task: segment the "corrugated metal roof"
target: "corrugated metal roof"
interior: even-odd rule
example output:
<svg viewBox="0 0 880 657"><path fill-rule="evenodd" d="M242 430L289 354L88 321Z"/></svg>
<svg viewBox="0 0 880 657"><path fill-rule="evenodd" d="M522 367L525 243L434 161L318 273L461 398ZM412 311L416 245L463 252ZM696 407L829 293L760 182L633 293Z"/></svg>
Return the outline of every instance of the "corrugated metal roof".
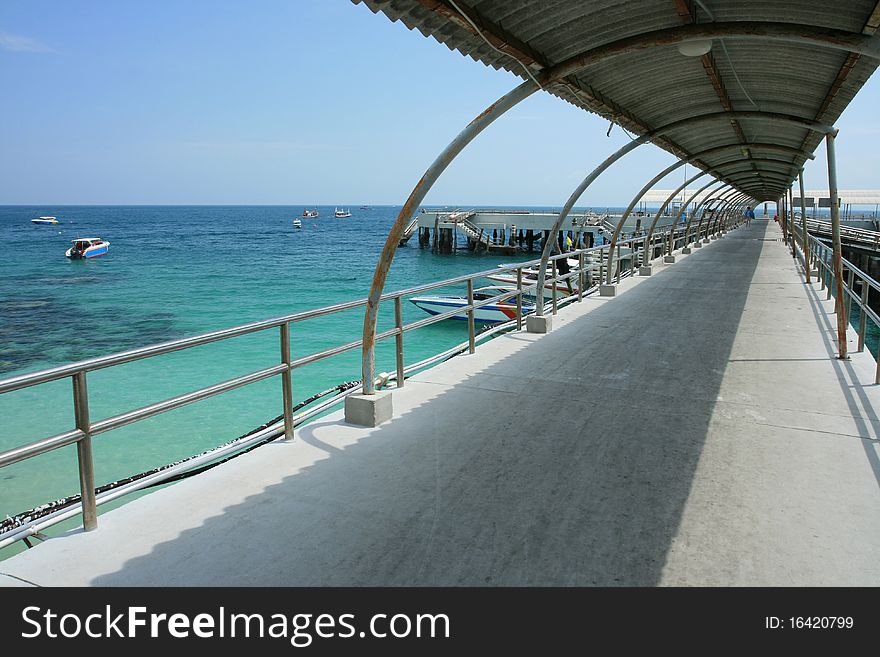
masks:
<svg viewBox="0 0 880 657"><path fill-rule="evenodd" d="M878 65L875 48L872 56L839 48L841 39L860 39L874 47L880 22L880 3L876 0L842 0L832 3L818 3L813 0L371 0L352 0L407 26L485 64L527 79L523 64L536 76L583 53L660 30L674 30L691 23L721 30L729 24L734 26L713 41L711 52L703 57L685 57L674 43L638 49L593 63L545 86L546 90L580 107L614 121L639 136L679 120L724 111L776 113L832 125ZM799 124L771 122L759 116L689 125L655 138L654 143L682 158L712 148L762 142L787 146L811 154L824 136ZM716 153L695 163L702 169L710 170L760 199L776 199L802 165L807 155L773 155L774 162L765 161L769 156L757 149L743 156L757 175L727 173L742 170L742 161L731 161L730 153ZM765 24L791 30L795 39L754 38L750 24ZM815 38L796 39L800 32L809 30Z"/></svg>

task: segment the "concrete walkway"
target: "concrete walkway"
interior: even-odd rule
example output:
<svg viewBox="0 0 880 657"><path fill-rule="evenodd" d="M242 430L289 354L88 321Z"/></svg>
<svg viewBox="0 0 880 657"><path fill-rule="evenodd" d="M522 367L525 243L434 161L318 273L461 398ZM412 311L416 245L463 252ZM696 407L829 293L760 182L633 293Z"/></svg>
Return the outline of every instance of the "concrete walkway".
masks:
<svg viewBox="0 0 880 657"><path fill-rule="evenodd" d="M659 269L652 277L625 280L614 299L591 298L562 310L550 335L510 334L419 375L394 394L395 417L372 431L343 424L339 413L301 429L295 442L271 444L202 475L153 493L102 515L96 533L71 533L0 563L0 581L6 584L163 586L168 585L880 585L880 459L878 455L880 387L873 385L874 359L865 352L844 363L834 358L833 314L817 283L807 287L772 223L758 221Z"/></svg>

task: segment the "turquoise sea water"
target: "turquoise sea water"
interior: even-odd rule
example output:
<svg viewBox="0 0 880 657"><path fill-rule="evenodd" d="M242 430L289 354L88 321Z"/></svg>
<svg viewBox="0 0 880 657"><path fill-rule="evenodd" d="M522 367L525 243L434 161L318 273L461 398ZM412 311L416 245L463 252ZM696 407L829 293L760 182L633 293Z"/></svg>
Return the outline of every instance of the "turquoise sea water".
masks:
<svg viewBox="0 0 880 657"><path fill-rule="evenodd" d="M364 297L368 292L377 258L399 207L352 208L352 218L335 219L332 207L318 207L320 218L304 219L302 229L292 227L292 219L302 215L303 206L0 207L0 229L6 249L0 264L0 378L159 342ZM282 413L279 376L95 437L96 481L99 485L192 455L236 437ZM92 422L279 363L278 329L90 373L87 378ZM71 382L67 379L0 396L0 450L73 429ZM78 491L75 448L71 446L0 470L0 515L13 514ZM397 255L385 290L393 290L495 267L498 263L537 256L440 255L418 248L415 236ZM292 354L295 358L361 338L363 308L292 325ZM294 371L294 401L342 382L361 378L359 349ZM466 340L466 323L446 321L406 334L406 363L413 363ZM86 261L71 261L63 256L70 240L77 237L100 237L111 242L109 255ZM393 341L385 341L377 350L377 371L394 371ZM48 213L63 222L56 226L34 226L29 219ZM405 322L428 316L410 303L404 303ZM390 326L392 305L385 304L379 326Z"/></svg>
<svg viewBox="0 0 880 657"><path fill-rule="evenodd" d="M377 206L364 211L354 207L350 219L335 219L332 207L318 207L321 215L295 230L291 220L302 215L303 206L14 207L0 207L0 229L5 249L0 264L0 378L367 296L377 258L399 207ZM281 413L281 380L277 377L95 437L96 483L100 485L190 456L243 434ZM88 374L92 422L279 363L279 335L272 330ZM0 396L0 451L74 428L71 385L67 379ZM79 491L75 448L71 446L0 470L0 518ZM466 254L438 255L418 248L415 236L407 247L399 249L386 286L389 291L487 269L499 264L537 255L500 256ZM292 351L295 358L361 338L363 308L292 325ZM359 349L294 371L294 401L340 383L361 378ZM466 323L446 321L406 334L406 363L413 363L466 340ZM108 256L86 261L71 261L63 256L71 238L95 236L112 242ZM395 370L393 341L385 341L377 349L377 372ZM56 226L36 226L29 219L49 213L63 222ZM405 322L427 317L418 307L404 303ZM392 306L384 305L379 328L390 326ZM869 325L869 345L876 354L876 331ZM436 292L464 292L463 287Z"/></svg>

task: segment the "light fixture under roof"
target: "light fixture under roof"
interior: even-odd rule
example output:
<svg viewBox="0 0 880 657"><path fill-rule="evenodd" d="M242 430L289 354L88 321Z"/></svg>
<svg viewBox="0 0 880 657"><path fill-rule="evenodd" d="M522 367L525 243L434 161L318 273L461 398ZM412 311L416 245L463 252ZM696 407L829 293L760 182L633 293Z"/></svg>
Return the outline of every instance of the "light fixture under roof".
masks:
<svg viewBox="0 0 880 657"><path fill-rule="evenodd" d="M698 57L707 54L712 48L712 39L699 39L695 40L685 41L677 44L678 51L683 55L691 57Z"/></svg>

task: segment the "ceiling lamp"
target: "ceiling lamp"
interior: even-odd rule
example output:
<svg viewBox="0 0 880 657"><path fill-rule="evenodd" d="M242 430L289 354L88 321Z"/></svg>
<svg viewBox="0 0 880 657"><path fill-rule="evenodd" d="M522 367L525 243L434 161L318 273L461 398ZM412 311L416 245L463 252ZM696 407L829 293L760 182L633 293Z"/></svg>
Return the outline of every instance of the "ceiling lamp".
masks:
<svg viewBox="0 0 880 657"><path fill-rule="evenodd" d="M691 57L698 57L706 54L711 50L712 44L712 39L699 39L678 43L677 47L680 54Z"/></svg>

